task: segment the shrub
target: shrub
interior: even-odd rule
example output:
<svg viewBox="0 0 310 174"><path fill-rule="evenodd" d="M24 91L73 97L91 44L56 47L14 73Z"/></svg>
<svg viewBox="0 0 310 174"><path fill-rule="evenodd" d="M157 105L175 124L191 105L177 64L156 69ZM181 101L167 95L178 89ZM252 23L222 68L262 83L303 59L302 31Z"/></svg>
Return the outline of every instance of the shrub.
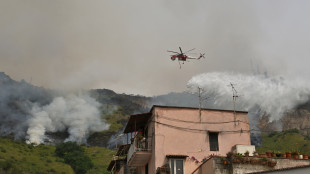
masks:
<svg viewBox="0 0 310 174"><path fill-rule="evenodd" d="M49 172L55 173L56 171L56 170L52 168L52 169L49 170Z"/></svg>
<svg viewBox="0 0 310 174"><path fill-rule="evenodd" d="M0 147L1 151L1 152L6 153L6 150L2 147Z"/></svg>
<svg viewBox="0 0 310 174"><path fill-rule="evenodd" d="M57 156L64 158L67 153L73 152L77 152L84 153L84 149L80 146L73 142L68 142L64 143L60 144L62 145L57 146L55 152Z"/></svg>
<svg viewBox="0 0 310 174"><path fill-rule="evenodd" d="M270 138L276 135L278 133L275 132L273 132L269 134L268 137Z"/></svg>
<svg viewBox="0 0 310 174"><path fill-rule="evenodd" d="M49 153L47 152L40 152L39 156L40 154L40 157L45 157L49 156Z"/></svg>
<svg viewBox="0 0 310 174"><path fill-rule="evenodd" d="M2 160L4 161L2 161L1 159L0 164L0 168L1 168L5 171L7 171L13 167L13 162L9 160L7 161Z"/></svg>
<svg viewBox="0 0 310 174"><path fill-rule="evenodd" d="M295 128L296 129L292 129L284 131L284 134L289 133L293 134L291 133L297 133L298 135L299 131L299 130Z"/></svg>
<svg viewBox="0 0 310 174"><path fill-rule="evenodd" d="M77 174L84 174L90 169L93 167L93 164L91 160L88 156L83 153L77 152L78 151L70 153L69 153L64 157L65 161L65 163L69 164Z"/></svg>
<svg viewBox="0 0 310 174"><path fill-rule="evenodd" d="M64 158L64 161L65 163L70 165L75 172L77 174L84 174L90 169L93 167L93 164L91 160L84 152L85 152L83 148L75 143L71 142L67 142L57 146L55 151L56 155L62 158Z"/></svg>

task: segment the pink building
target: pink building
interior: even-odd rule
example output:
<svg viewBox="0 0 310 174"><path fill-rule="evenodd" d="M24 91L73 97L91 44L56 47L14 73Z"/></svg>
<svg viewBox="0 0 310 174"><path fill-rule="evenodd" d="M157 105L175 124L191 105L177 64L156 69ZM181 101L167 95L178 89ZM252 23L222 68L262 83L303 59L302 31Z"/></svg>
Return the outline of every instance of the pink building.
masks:
<svg viewBox="0 0 310 174"><path fill-rule="evenodd" d="M150 112L141 114L131 115L123 133L129 133L134 132L135 136L131 139L132 141L127 154L127 168L133 173L144 174L164 173L170 171L171 174L186 174L191 173L197 169L210 155L226 156L226 153L230 152L235 145L250 145L250 130L247 112L209 109L203 109L184 107L153 106ZM119 171L125 171L123 165Z"/></svg>

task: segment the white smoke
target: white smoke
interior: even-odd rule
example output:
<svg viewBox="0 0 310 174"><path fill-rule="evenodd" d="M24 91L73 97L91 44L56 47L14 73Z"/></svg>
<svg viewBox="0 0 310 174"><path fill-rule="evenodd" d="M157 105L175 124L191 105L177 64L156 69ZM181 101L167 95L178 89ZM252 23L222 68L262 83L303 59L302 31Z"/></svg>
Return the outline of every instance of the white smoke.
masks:
<svg viewBox="0 0 310 174"><path fill-rule="evenodd" d="M69 137L64 141L73 141L79 143L86 143L87 138L90 133L109 129L109 125L104 122L101 118L99 109L98 109L100 105L97 101L85 94L80 94L76 95L71 95L64 97L58 97L54 98L52 102L45 106L41 107L40 108L38 104L33 106L31 112L32 117L28 121L27 139L27 143L42 144L46 138L46 133L51 133L65 131L69 132Z"/></svg>
<svg viewBox="0 0 310 174"><path fill-rule="evenodd" d="M278 120L283 114L285 112L295 107L300 104L302 104L309 100L310 90L310 83L302 80L294 79L289 80L281 77L272 77L272 78L260 75L247 75L235 73L219 72L215 72L211 73L206 73L195 76L187 83L189 91L193 93L197 92L198 86L209 94L214 94L215 105L224 109L233 109L232 95L233 95L230 83L235 84L234 86L239 95L236 103L237 109L248 110L258 106L262 111L271 116L271 120Z"/></svg>

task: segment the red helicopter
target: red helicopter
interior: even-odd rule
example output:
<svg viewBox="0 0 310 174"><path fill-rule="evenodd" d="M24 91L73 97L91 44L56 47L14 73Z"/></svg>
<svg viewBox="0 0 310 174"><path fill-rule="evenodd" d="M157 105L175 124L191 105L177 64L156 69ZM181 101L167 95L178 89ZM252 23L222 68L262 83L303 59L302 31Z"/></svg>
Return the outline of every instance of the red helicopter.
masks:
<svg viewBox="0 0 310 174"><path fill-rule="evenodd" d="M181 47L179 47L180 51L180 54L179 52L171 51L168 50L168 52L176 53L173 55L171 55L171 60L175 61L174 60L178 59L179 63L181 62L179 61L183 61L183 65L186 60L187 62L187 59L194 59L199 60L201 58L206 58L204 57L205 53L204 54L200 53L200 56L195 58L196 57L192 57L185 54L187 53L194 50L196 48L194 48L183 53ZM180 63L180 67L181 69L181 65Z"/></svg>

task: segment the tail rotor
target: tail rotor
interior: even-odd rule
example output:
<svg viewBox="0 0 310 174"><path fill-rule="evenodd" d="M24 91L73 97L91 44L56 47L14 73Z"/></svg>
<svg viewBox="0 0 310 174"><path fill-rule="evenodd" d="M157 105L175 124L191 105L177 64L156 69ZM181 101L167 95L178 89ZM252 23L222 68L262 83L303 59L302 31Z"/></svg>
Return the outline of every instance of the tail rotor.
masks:
<svg viewBox="0 0 310 174"><path fill-rule="evenodd" d="M203 58L205 58L205 52L204 54L200 53L200 55L198 59Z"/></svg>

